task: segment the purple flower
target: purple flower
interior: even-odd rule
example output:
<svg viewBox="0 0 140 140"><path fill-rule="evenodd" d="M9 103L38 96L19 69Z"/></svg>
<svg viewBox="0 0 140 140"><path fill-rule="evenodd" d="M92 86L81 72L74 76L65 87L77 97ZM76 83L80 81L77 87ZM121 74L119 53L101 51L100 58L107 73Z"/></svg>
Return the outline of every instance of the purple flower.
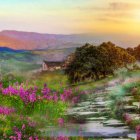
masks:
<svg viewBox="0 0 140 140"><path fill-rule="evenodd" d="M0 110L0 114L4 115L8 115L16 111L15 110L14 108L2 107L1 105Z"/></svg>
<svg viewBox="0 0 140 140"><path fill-rule="evenodd" d="M24 130L26 126L25 125L24 123L22 126L22 130Z"/></svg>
<svg viewBox="0 0 140 140"><path fill-rule="evenodd" d="M58 122L59 126L63 126L64 124L64 119L62 118L58 118Z"/></svg>
<svg viewBox="0 0 140 140"><path fill-rule="evenodd" d="M136 126L136 128L137 140L140 140L140 125Z"/></svg>
<svg viewBox="0 0 140 140"><path fill-rule="evenodd" d="M30 94L29 95L29 101L31 102L35 102L36 100L36 94L34 93Z"/></svg>
<svg viewBox="0 0 140 140"><path fill-rule="evenodd" d="M29 140L33 140L35 139L31 136L30 135Z"/></svg>

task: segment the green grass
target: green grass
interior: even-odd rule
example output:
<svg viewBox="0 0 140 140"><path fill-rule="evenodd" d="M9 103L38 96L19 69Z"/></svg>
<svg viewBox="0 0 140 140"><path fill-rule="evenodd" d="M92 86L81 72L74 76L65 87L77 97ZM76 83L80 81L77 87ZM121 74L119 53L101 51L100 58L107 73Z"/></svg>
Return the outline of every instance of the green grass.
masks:
<svg viewBox="0 0 140 140"><path fill-rule="evenodd" d="M82 91L85 90L94 90L95 88L99 88L105 85L109 81L111 81L114 77L111 76L104 79L103 79L96 81L93 80L81 82L79 83L71 84L69 83L67 75L64 74L64 71L55 71L51 72L43 72L39 74L35 77L33 76L34 81L36 82L38 86L43 84L46 83L47 83L48 87L50 87L52 89L57 90L61 90L61 88L65 88L69 87L73 88L77 88Z"/></svg>
<svg viewBox="0 0 140 140"><path fill-rule="evenodd" d="M112 117L116 118L121 119L124 121L125 121L123 117L124 114L126 113L128 113L121 108L125 106L126 105L132 105L133 102L139 102L140 96L140 71L132 71L134 72L129 72L124 75L124 76L125 79L129 78L129 81L125 83L121 84L120 84L113 89L109 94L109 99L112 100L112 104L110 104L110 107L112 111ZM136 126L139 125L140 121L138 120L133 120L133 118L131 118L132 120L133 121L129 124L128 125L133 129L135 129ZM133 96L133 100L131 101L126 102L124 99L124 97L128 96ZM136 113L134 114L140 113L139 110L136 111L132 113ZM134 88L138 89L136 90L134 94L133 91Z"/></svg>
<svg viewBox="0 0 140 140"><path fill-rule="evenodd" d="M45 82L48 86L50 88L53 90L62 91L60 90L68 86L68 79L66 75L65 76L63 71L54 71L52 72L43 72L34 77L34 74L33 77L32 76L31 81L35 81L33 82L37 84L36 85L40 87L40 86L44 85Z"/></svg>

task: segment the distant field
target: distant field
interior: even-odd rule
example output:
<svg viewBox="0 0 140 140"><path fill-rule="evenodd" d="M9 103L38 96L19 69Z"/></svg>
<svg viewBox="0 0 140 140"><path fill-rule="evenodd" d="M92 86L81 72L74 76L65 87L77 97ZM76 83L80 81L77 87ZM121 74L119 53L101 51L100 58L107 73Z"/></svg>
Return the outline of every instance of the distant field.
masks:
<svg viewBox="0 0 140 140"><path fill-rule="evenodd" d="M64 60L67 56L75 51L75 48L65 48L63 49L57 49L43 50L38 50L32 51L33 54L38 55L44 59L48 60L49 61L60 61Z"/></svg>
<svg viewBox="0 0 140 140"><path fill-rule="evenodd" d="M31 53L32 52L18 53L4 52L0 52L0 70L2 74L8 73L14 73L27 72L31 71L41 68L41 58L38 56Z"/></svg>
<svg viewBox="0 0 140 140"><path fill-rule="evenodd" d="M75 49L73 48L69 48L67 49L49 50L41 50L29 51L21 52L15 53L17 52L11 52L7 51L3 52L0 51L0 72L2 72L2 74L10 72L14 73L27 72L35 71L36 70L41 69L42 66L41 65L43 61L43 60L54 61L61 61L65 59L70 53L74 52Z"/></svg>

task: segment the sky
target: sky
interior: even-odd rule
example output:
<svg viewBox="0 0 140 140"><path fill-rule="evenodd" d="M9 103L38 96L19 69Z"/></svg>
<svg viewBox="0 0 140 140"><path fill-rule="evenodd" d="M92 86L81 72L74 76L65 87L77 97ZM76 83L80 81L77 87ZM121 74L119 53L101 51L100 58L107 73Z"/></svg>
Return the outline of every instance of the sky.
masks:
<svg viewBox="0 0 140 140"><path fill-rule="evenodd" d="M140 35L140 0L0 0L0 30L16 30L36 32L45 33L68 34L90 33L107 34L132 34Z"/></svg>

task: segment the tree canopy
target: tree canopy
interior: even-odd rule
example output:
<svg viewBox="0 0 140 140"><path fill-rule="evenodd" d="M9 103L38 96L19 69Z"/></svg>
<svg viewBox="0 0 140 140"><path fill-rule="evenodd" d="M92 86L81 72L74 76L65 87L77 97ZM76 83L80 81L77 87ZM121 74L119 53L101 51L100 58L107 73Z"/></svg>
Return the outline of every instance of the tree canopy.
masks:
<svg viewBox="0 0 140 140"><path fill-rule="evenodd" d="M119 47L114 44L110 42L105 42L97 46L89 44L88 43L81 47L76 49L75 53L72 56L72 58L70 62L69 62L65 71L66 74L68 75L71 82L77 82L82 81L86 79L93 79L97 80L108 75L113 74L115 70L122 67L126 67L127 69L127 65L135 62L135 58L124 49L120 47Z"/></svg>
<svg viewBox="0 0 140 140"><path fill-rule="evenodd" d="M136 60L140 61L140 45L136 46L138 47L132 48L128 48L126 49L129 54L133 55L136 59Z"/></svg>

